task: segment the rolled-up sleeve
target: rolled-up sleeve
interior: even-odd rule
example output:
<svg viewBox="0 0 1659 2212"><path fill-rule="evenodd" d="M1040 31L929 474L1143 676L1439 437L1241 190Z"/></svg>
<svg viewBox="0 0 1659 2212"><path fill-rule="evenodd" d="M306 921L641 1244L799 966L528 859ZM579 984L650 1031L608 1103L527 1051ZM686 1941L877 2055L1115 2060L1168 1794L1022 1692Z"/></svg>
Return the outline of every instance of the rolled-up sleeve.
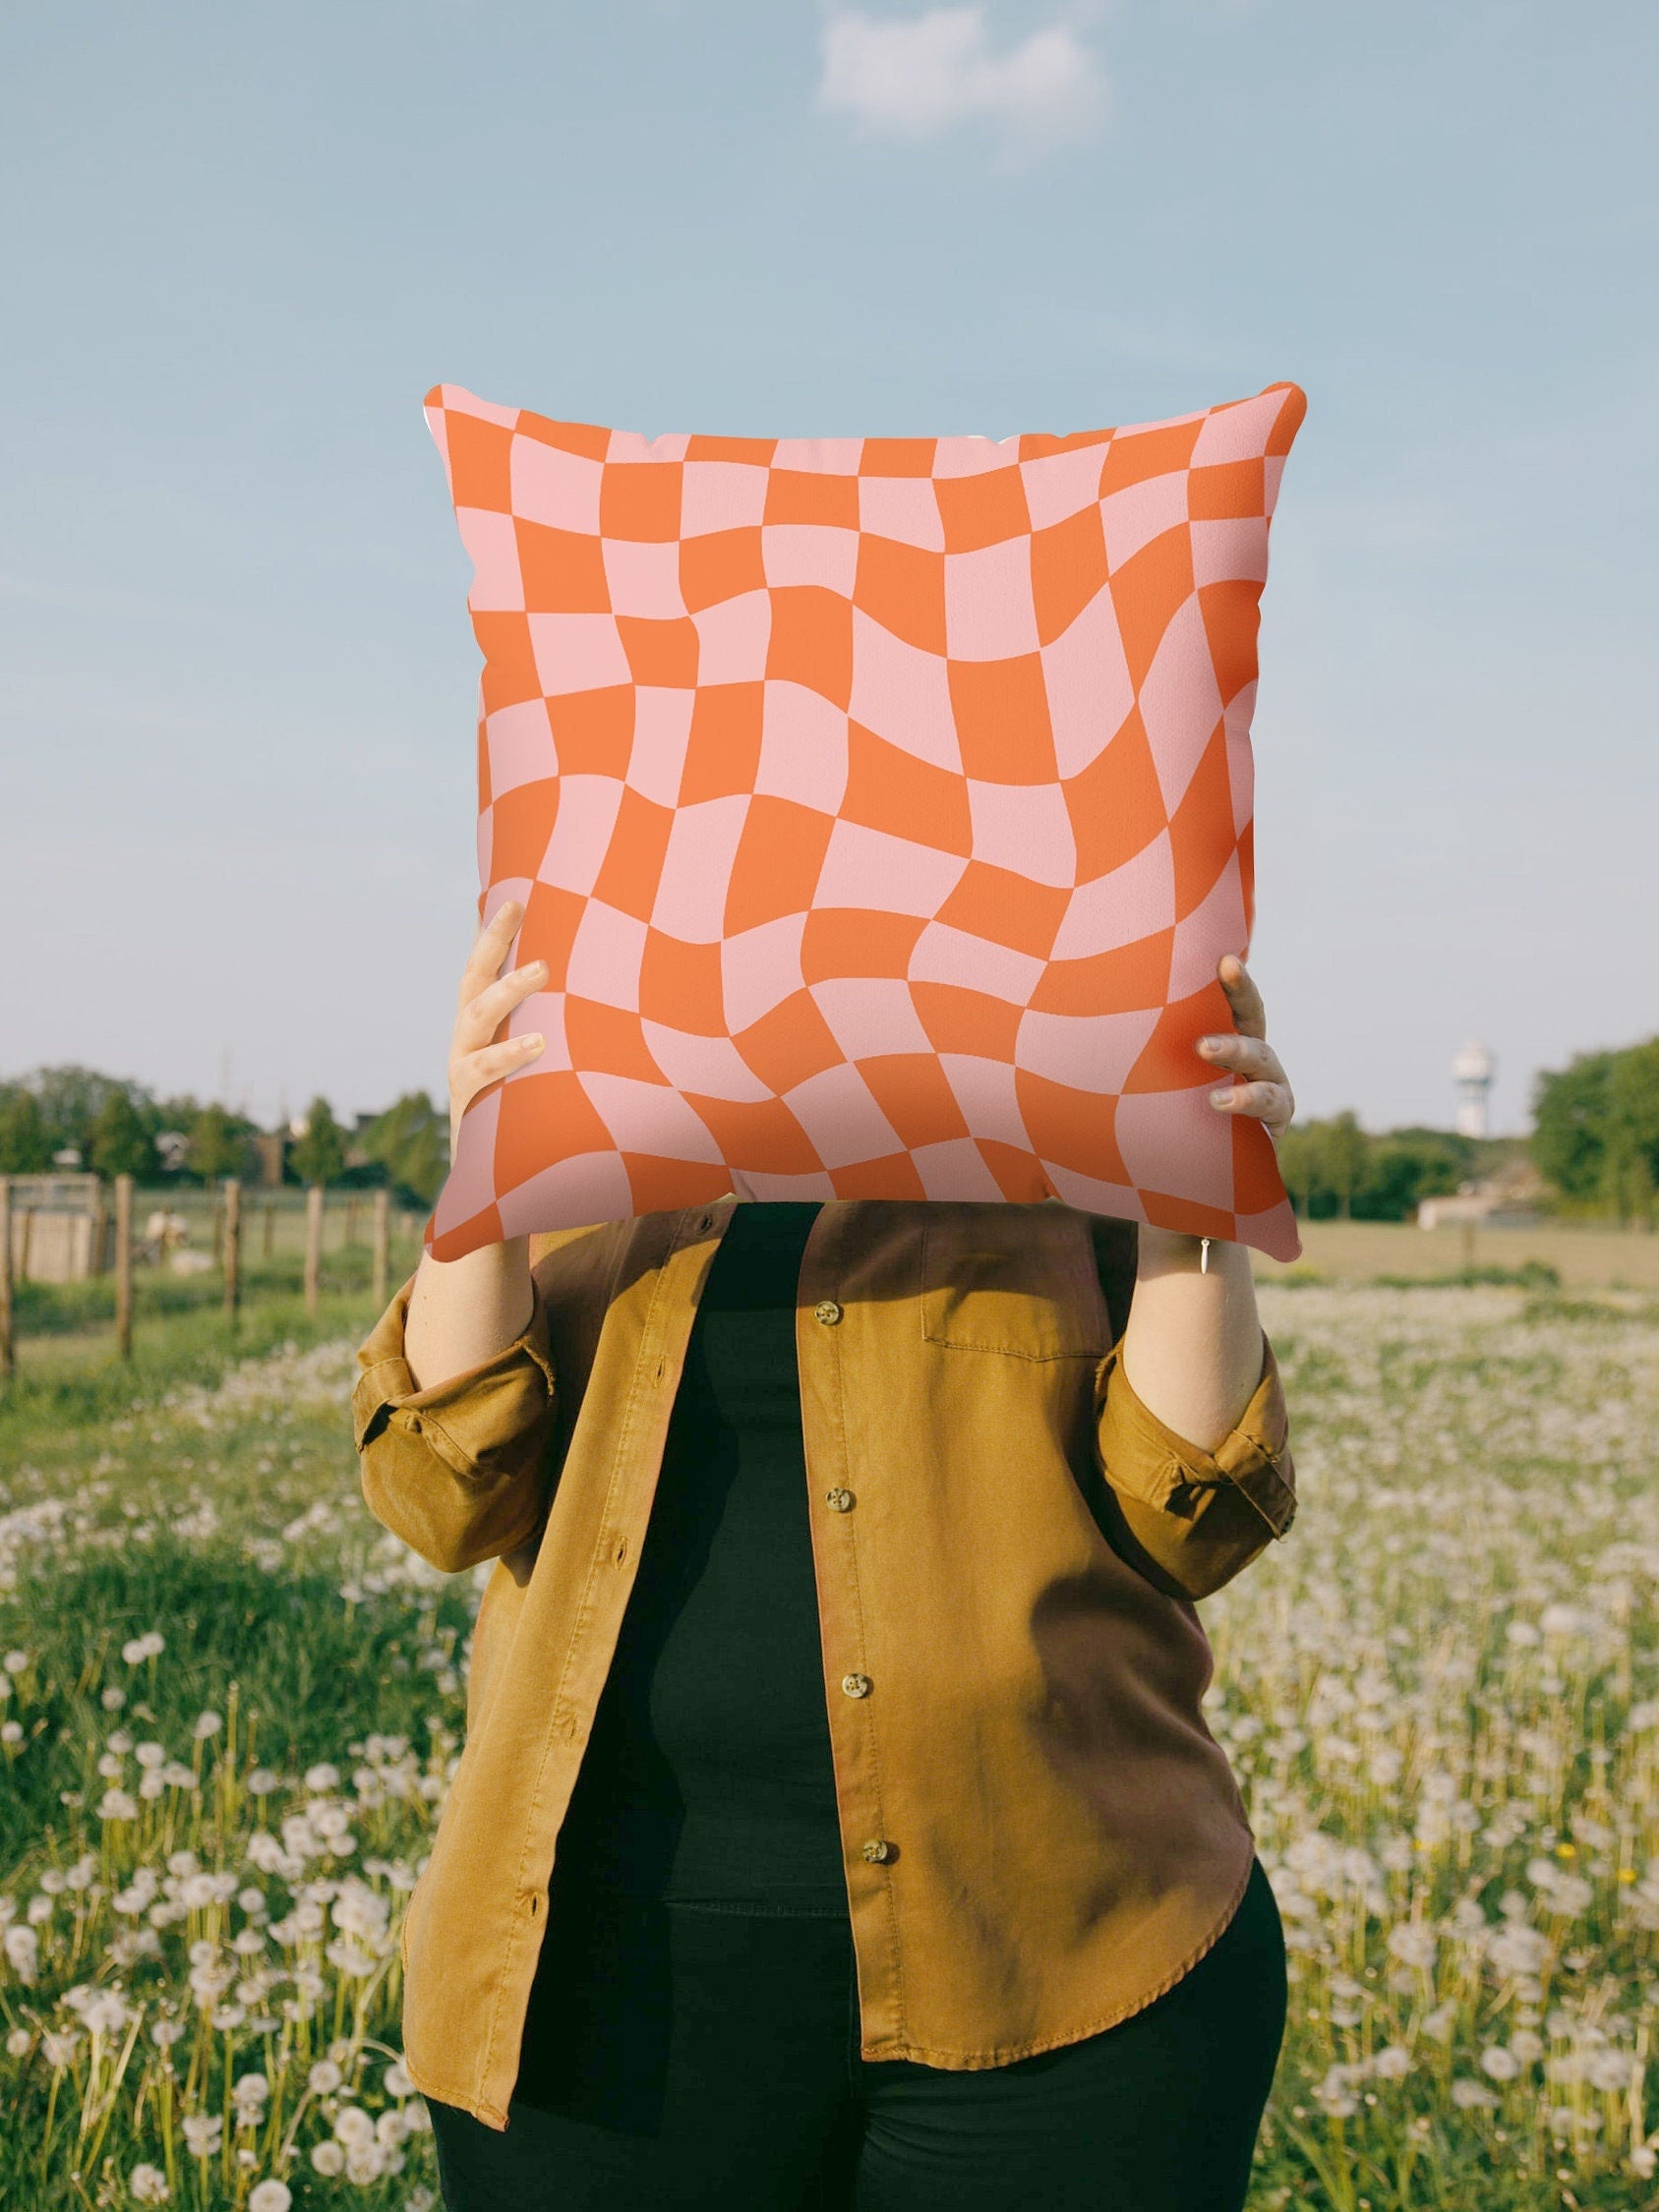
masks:
<svg viewBox="0 0 1659 2212"><path fill-rule="evenodd" d="M1232 1430L1210 1452L1181 1437L1154 1415L1129 1384L1122 1361L1122 1335L1096 1368L1095 1394L1096 1436L1102 1472L1117 1500L1128 1530L1145 1551L1190 1598L1201 1598L1223 1586L1291 1526L1296 1508L1294 1468L1288 1442L1288 1412L1273 1349L1264 1332L1261 1378Z"/></svg>
<svg viewBox="0 0 1659 2212"><path fill-rule="evenodd" d="M351 1400L363 1493L374 1516L437 1568L453 1573L511 1550L531 1538L545 1517L551 1492L549 1456L555 1381L546 1310L538 1287L530 1321L513 1344L465 1372L425 1389L417 1389L405 1359L405 1329L412 1279L397 1294L357 1355L361 1371Z"/></svg>

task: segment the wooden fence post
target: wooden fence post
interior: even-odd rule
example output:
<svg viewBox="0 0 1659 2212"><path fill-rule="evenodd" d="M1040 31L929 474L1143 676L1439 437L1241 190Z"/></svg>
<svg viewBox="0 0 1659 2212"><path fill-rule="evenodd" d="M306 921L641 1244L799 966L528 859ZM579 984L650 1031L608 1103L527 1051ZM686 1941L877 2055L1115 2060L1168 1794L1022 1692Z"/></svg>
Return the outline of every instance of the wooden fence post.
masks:
<svg viewBox="0 0 1659 2212"><path fill-rule="evenodd" d="M0 1176L0 1381L9 1380L15 1370L12 1247L11 1184L8 1177Z"/></svg>
<svg viewBox="0 0 1659 2212"><path fill-rule="evenodd" d="M221 1267L223 1260L225 1225L224 1207L220 1193L214 1190L210 1203L210 1215L212 1235L212 1261L215 1268Z"/></svg>
<svg viewBox="0 0 1659 2212"><path fill-rule="evenodd" d="M134 1180L131 1174L120 1174L115 1177L115 1209L116 1229L115 1263L115 1326L118 1354L124 1361L133 1358L133 1211Z"/></svg>
<svg viewBox="0 0 1659 2212"><path fill-rule="evenodd" d="M262 1238L262 1257L266 1262L271 1259L274 1246L275 1199L268 1196L265 1199Z"/></svg>
<svg viewBox="0 0 1659 2212"><path fill-rule="evenodd" d="M240 1178L225 1179L223 1187L223 1246L224 1307L230 1324L235 1327L241 1301L242 1193Z"/></svg>
<svg viewBox="0 0 1659 2212"><path fill-rule="evenodd" d="M89 1274L94 1278L100 1277L105 1271L105 1252L107 1217L101 1182L98 1187L91 1217L89 1264Z"/></svg>
<svg viewBox="0 0 1659 2212"><path fill-rule="evenodd" d="M307 1189L304 1275L304 1296L308 1314L315 1316L319 1309L324 1226L324 1186L314 1183Z"/></svg>
<svg viewBox="0 0 1659 2212"><path fill-rule="evenodd" d="M1466 1271L1473 1269L1475 1262L1475 1248L1476 1226L1474 1220L1466 1218L1461 1225L1461 1268Z"/></svg>
<svg viewBox="0 0 1659 2212"><path fill-rule="evenodd" d="M354 1192L348 1195L346 1201L343 1244L347 1248L355 1247L358 1242L359 1200Z"/></svg>
<svg viewBox="0 0 1659 2212"><path fill-rule="evenodd" d="M372 1294L377 1310L384 1309L388 1295L390 1205L390 1191L383 1186L374 1193L373 1207L373 1240Z"/></svg>

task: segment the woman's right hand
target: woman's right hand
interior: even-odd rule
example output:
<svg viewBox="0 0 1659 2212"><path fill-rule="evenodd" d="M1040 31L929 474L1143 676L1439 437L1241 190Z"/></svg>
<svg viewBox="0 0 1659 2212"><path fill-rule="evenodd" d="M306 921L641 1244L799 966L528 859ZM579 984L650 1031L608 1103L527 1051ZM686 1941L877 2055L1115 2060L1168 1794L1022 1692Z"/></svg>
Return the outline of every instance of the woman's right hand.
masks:
<svg viewBox="0 0 1659 2212"><path fill-rule="evenodd" d="M462 1115L469 1104L488 1085L533 1061L545 1048L545 1037L537 1033L491 1041L515 1009L548 982L548 962L537 960L503 973L510 946L522 923L526 909L521 902L508 900L478 934L462 975L448 1060L451 1152L453 1159Z"/></svg>
<svg viewBox="0 0 1659 2212"><path fill-rule="evenodd" d="M519 1236L483 1246L453 1261L442 1262L423 1252L410 1298L405 1328L404 1356L418 1390L435 1386L492 1358L521 1335L533 1311L528 1237ZM490 1084L534 1061L546 1046L540 1033L493 1041L514 1009L548 982L548 963L539 960L502 973L525 910L521 902L508 900L478 934L462 975L448 1062L452 1160L465 1108Z"/></svg>

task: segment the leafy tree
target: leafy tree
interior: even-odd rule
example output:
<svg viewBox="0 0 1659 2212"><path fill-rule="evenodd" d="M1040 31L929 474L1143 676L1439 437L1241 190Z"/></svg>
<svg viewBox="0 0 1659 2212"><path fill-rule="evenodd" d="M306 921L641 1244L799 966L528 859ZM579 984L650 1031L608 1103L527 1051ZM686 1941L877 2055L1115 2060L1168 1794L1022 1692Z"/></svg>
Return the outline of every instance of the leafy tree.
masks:
<svg viewBox="0 0 1659 2212"><path fill-rule="evenodd" d="M294 1171L303 1184L327 1186L339 1182L345 1166L346 1136L325 1097L317 1097L312 1103L307 1116L304 1134L291 1145L290 1160Z"/></svg>
<svg viewBox="0 0 1659 2212"><path fill-rule="evenodd" d="M431 1205L441 1189L448 1168L448 1126L446 1116L439 1114L425 1090L403 1095L361 1134L360 1141L365 1152L385 1170L386 1178L402 1197L418 1205Z"/></svg>
<svg viewBox="0 0 1659 2212"><path fill-rule="evenodd" d="M1648 1229L1653 1229L1655 1190L1659 1185L1659 1037L1617 1053L1606 1089L1607 1123L1604 1163L1605 1194L1621 1226L1639 1213Z"/></svg>
<svg viewBox="0 0 1659 2212"><path fill-rule="evenodd" d="M52 1151L74 1147L91 1165L95 1132L112 1099L118 1096L131 1112L125 1118L114 1108L118 1121L138 1120L151 1137L157 1127L151 1094L136 1081L110 1077L76 1065L38 1070L27 1084L35 1093ZM143 1172L150 1172L152 1159Z"/></svg>
<svg viewBox="0 0 1659 2212"><path fill-rule="evenodd" d="M1454 1192L1468 1169L1456 1142L1446 1133L1413 1130L1387 1133L1369 1143L1363 1175L1351 1204L1355 1219L1401 1221L1414 1219L1419 1201L1428 1196Z"/></svg>
<svg viewBox="0 0 1659 2212"><path fill-rule="evenodd" d="M1326 1186L1336 1195L1336 1213L1345 1222L1354 1210L1354 1194L1364 1180L1369 1146L1353 1107L1347 1106L1323 1125L1319 1162Z"/></svg>
<svg viewBox="0 0 1659 2212"><path fill-rule="evenodd" d="M1313 1138L1309 1125L1293 1123L1280 1135L1277 1147L1278 1164L1295 1211L1304 1218L1311 1218L1318 1145Z"/></svg>
<svg viewBox="0 0 1659 2212"><path fill-rule="evenodd" d="M1575 1055L1566 1070L1541 1073L1535 1083L1532 1104L1534 1128L1530 1143L1531 1156L1540 1174L1569 1197L1588 1201L1606 1194L1606 1156L1610 1118L1609 1094L1616 1055L1608 1052Z"/></svg>
<svg viewBox="0 0 1659 2212"><path fill-rule="evenodd" d="M158 1153L163 1177L191 1172L191 1134L203 1108L193 1094L157 1099L154 1106L153 1120Z"/></svg>
<svg viewBox="0 0 1659 2212"><path fill-rule="evenodd" d="M90 1127L87 1155L93 1170L106 1179L125 1173L142 1182L152 1179L157 1169L152 1130L125 1084L109 1084Z"/></svg>
<svg viewBox="0 0 1659 2212"><path fill-rule="evenodd" d="M41 1174L51 1167L52 1141L43 1120L36 1094L24 1084L8 1084L0 1094L0 1174Z"/></svg>
<svg viewBox="0 0 1659 2212"><path fill-rule="evenodd" d="M249 1125L216 1103L197 1109L189 1124L188 1161L192 1170L206 1185L229 1176L243 1176L248 1173L251 1151Z"/></svg>
<svg viewBox="0 0 1659 2212"><path fill-rule="evenodd" d="M1303 1218L1411 1219L1421 1197L1455 1190L1459 1182L1476 1171L1478 1143L1456 1133L1413 1126L1373 1137L1361 1129L1353 1112L1345 1111L1330 1119L1292 1125L1279 1138L1277 1160L1294 1207Z"/></svg>

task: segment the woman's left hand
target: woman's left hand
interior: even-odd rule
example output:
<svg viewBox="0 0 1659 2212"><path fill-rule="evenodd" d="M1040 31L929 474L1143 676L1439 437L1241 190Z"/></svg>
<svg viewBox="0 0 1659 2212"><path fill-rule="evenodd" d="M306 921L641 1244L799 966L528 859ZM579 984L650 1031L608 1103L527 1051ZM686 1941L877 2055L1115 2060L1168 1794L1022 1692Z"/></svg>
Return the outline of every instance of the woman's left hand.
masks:
<svg viewBox="0 0 1659 2212"><path fill-rule="evenodd" d="M1230 1087L1209 1093L1215 1111L1249 1115L1261 1120L1274 1141L1293 1119L1295 1103L1288 1079L1276 1053L1267 1041L1264 1003L1258 989L1239 957L1228 953L1217 962L1217 979L1229 1002L1237 1032L1202 1037L1196 1048L1203 1059L1218 1070L1231 1072L1238 1079Z"/></svg>

